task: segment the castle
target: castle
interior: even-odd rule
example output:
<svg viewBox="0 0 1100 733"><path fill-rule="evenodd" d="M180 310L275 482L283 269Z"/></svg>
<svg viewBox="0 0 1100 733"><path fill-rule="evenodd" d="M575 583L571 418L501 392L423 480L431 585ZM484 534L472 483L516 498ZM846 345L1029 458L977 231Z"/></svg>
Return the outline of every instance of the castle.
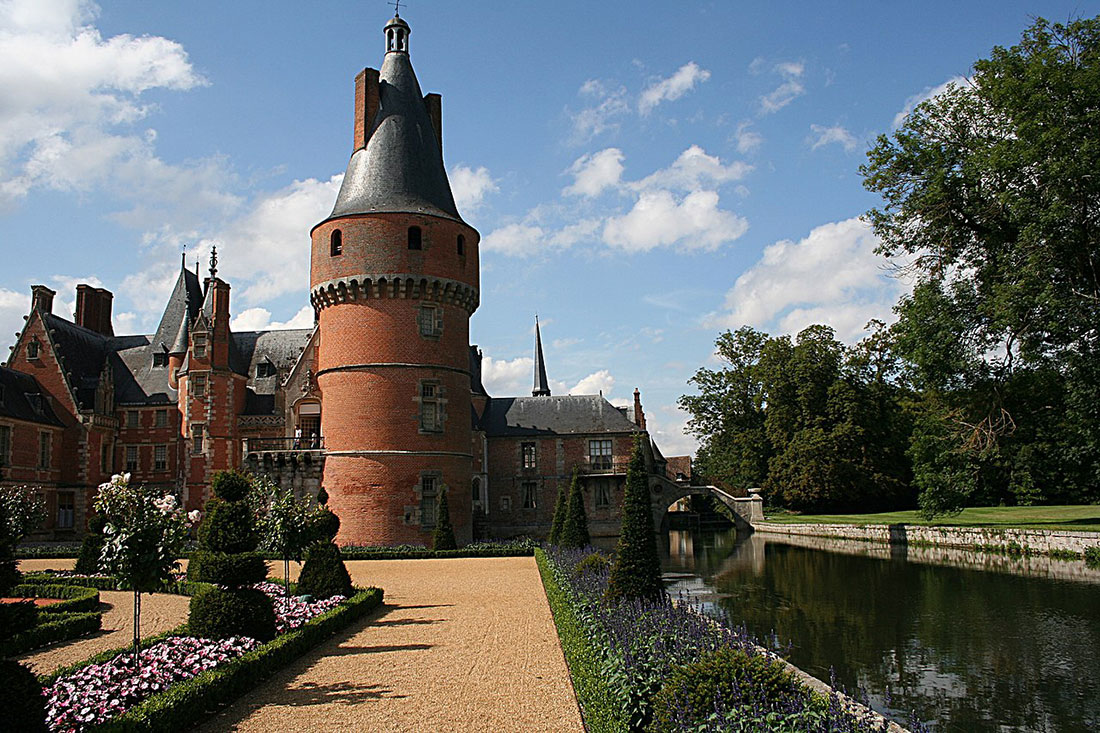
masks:
<svg viewBox="0 0 1100 733"><path fill-rule="evenodd" d="M216 251L205 279L183 265L154 334L116 337L111 321L112 292L79 284L73 321L53 313L53 290L33 285L31 310L0 376L0 484L40 486L49 511L42 539L78 537L88 519L97 486L116 472L129 472L133 480L175 492L188 508L202 508L213 472L239 467L271 477L301 495L314 495L323 484L341 521L340 544L427 543L434 525L439 498L445 490L458 542L497 537L546 536L559 487L569 484L575 468L582 475L592 534L616 534L628 456L636 437L642 442L652 486L691 479L688 458L666 460L650 437L638 390L632 407L616 408L600 395L554 396L549 388L537 321L534 384L531 397L491 397L481 383L481 352L469 343L469 319L480 304L479 235L458 213L443 164L441 96L422 93L409 58L409 25L397 15L384 26L385 54L380 70L366 68L355 78L354 150L332 213L312 229L310 298L316 321L313 329L235 332L230 327L230 285L217 276Z"/></svg>

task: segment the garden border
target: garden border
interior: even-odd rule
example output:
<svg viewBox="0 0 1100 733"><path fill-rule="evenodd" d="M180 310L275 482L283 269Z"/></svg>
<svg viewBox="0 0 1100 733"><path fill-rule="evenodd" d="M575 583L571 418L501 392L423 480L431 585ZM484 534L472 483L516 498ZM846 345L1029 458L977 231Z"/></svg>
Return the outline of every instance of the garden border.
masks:
<svg viewBox="0 0 1100 733"><path fill-rule="evenodd" d="M92 612L65 612L40 616L35 626L15 634L11 638L0 643L0 657L13 657L37 650L53 643L72 640L102 628L102 614L98 611Z"/></svg>

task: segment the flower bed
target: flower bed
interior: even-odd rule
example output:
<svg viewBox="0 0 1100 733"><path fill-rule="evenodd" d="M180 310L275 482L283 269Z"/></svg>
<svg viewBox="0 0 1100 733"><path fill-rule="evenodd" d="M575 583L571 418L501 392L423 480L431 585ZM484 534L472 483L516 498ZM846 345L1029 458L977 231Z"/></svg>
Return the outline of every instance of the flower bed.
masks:
<svg viewBox="0 0 1100 733"><path fill-rule="evenodd" d="M595 565L578 572L577 568L586 553L555 548L535 552L588 731L681 730L685 731L744 730L823 731L853 733L880 729L847 712L836 696L818 695L783 673L784 667L742 630L706 617L688 606L671 603L630 602L613 605L604 602L609 572ZM701 717L693 713L682 699L656 710L654 700L667 700L678 691L665 688L669 681L683 675L693 663L725 654L747 662L743 670L733 670L740 683L723 689ZM781 700L771 692L780 689L784 690ZM689 698L695 691L687 684Z"/></svg>
<svg viewBox="0 0 1100 733"><path fill-rule="evenodd" d="M334 608L347 599L343 596L338 595L319 601L307 601L301 596L284 596L284 585L270 582L263 582L254 586L272 598L276 617L276 624L277 632L281 634L300 627L311 619Z"/></svg>
<svg viewBox="0 0 1100 733"><path fill-rule="evenodd" d="M282 666L382 603L383 592L378 588L360 590L350 599L309 603L300 599L281 620L287 630L265 645L244 637L218 642L186 636L184 627L145 641L151 645L142 652L142 673L135 677L130 650L118 649L40 679L47 688L50 730L67 732L101 730L173 731L191 729L200 718L254 686ZM277 616L284 587L266 582L259 586L266 594L276 594ZM87 696L81 696L82 682L97 674L102 683L93 683Z"/></svg>

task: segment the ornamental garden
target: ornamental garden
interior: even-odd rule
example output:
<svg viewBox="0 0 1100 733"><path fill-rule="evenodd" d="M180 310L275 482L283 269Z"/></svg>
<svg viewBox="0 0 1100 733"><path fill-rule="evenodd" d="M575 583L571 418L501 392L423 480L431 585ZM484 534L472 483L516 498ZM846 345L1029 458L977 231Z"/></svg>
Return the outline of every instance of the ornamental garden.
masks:
<svg viewBox="0 0 1100 733"><path fill-rule="evenodd" d="M812 689L782 658L733 625L667 595L662 584L641 446L636 444L628 472L622 533L616 552L604 553L591 546L578 480L559 496L551 540L539 546L529 541L455 546L443 495L434 547L338 548L334 543L340 519L325 506L326 494L303 502L266 481L235 472L217 473L204 512L184 513L173 497L137 485L121 474L100 488L93 531L84 541L74 570L19 574L16 545L37 524L41 510L25 488L0 492L0 596L0 650L7 658L48 645L63 645L100 628L100 590L130 590L134 632L129 644L40 676L12 659L0 662L0 701L15 729L29 731L186 730L352 622L372 623L367 614L383 602L383 589L354 587L344 559L534 555L587 731L775 730L804 731L880 731L887 723L844 695ZM165 633L142 637L142 599L152 592L189 596L188 622ZM296 583L291 581L290 561L304 561Z"/></svg>

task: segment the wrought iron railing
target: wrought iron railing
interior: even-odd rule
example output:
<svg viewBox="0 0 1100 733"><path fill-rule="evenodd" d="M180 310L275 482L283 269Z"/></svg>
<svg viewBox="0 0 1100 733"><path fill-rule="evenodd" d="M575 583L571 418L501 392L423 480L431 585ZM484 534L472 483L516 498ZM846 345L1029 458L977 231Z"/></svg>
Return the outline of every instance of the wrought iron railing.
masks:
<svg viewBox="0 0 1100 733"><path fill-rule="evenodd" d="M305 435L297 437L263 437L246 439L245 451L249 453L254 452L277 451L292 451L323 450L325 446L324 436L316 435Z"/></svg>
<svg viewBox="0 0 1100 733"><path fill-rule="evenodd" d="M624 475L629 464L629 457L599 456L587 456L583 462L578 465L578 473L592 475L597 474L612 475Z"/></svg>

